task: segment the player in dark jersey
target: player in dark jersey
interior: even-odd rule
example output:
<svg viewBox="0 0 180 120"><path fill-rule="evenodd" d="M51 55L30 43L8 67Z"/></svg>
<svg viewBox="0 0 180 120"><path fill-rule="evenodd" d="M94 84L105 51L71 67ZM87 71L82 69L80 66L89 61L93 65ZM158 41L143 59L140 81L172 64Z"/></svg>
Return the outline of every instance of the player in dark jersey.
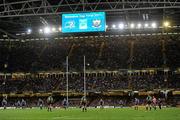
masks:
<svg viewBox="0 0 180 120"><path fill-rule="evenodd" d="M44 101L40 98L39 97L38 104L39 107L42 111L42 109L44 105Z"/></svg>
<svg viewBox="0 0 180 120"><path fill-rule="evenodd" d="M159 109L162 109L162 101L160 97L158 100L158 103Z"/></svg>
<svg viewBox="0 0 180 120"><path fill-rule="evenodd" d="M100 109L103 109L104 107L104 102L101 98L99 102L100 106Z"/></svg>
<svg viewBox="0 0 180 120"><path fill-rule="evenodd" d="M16 104L16 108L20 108L21 107L21 103L19 99Z"/></svg>
<svg viewBox="0 0 180 120"><path fill-rule="evenodd" d="M62 102L63 108L66 109L67 109L68 105L68 103L66 99L64 97L64 100Z"/></svg>
<svg viewBox="0 0 180 120"><path fill-rule="evenodd" d="M151 110L151 108L152 98L149 94L146 99L147 105L146 106L146 110L149 110L147 109Z"/></svg>
<svg viewBox="0 0 180 120"><path fill-rule="evenodd" d="M135 105L134 109L137 110L138 110L139 103L139 99L137 98L135 98L134 101L134 105Z"/></svg>
<svg viewBox="0 0 180 120"><path fill-rule="evenodd" d="M2 102L2 106L5 110L7 106L7 99L5 98L3 98Z"/></svg>
<svg viewBox="0 0 180 120"><path fill-rule="evenodd" d="M47 98L48 110L46 111L51 112L52 112L53 97L51 96L50 96Z"/></svg>
<svg viewBox="0 0 180 120"><path fill-rule="evenodd" d="M25 100L23 99L22 98L21 105L22 109L24 109L25 108L27 104Z"/></svg>
<svg viewBox="0 0 180 120"><path fill-rule="evenodd" d="M87 100L85 96L84 95L81 99L81 104L82 110L83 112L87 112Z"/></svg>

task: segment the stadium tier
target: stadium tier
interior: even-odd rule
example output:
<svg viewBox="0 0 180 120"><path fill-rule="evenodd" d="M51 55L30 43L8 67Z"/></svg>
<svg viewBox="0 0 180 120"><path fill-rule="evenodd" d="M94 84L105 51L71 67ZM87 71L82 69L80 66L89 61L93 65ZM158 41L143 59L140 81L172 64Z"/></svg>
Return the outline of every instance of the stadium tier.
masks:
<svg viewBox="0 0 180 120"><path fill-rule="evenodd" d="M180 61L179 48L179 35L170 35L166 36L159 36L125 37L99 38L90 38L85 40L81 39L80 40L76 39L74 40L70 39L60 40L36 41L22 42L11 42L13 43L5 42L1 42L0 47L1 51L0 52L0 70L10 72L22 72L26 71L28 72L56 70L63 71L66 65L66 56L70 57L69 58L69 64L70 70L75 71L82 70L83 66L83 56L86 56L86 64L88 65L88 69L96 70L100 69L113 70L123 69L127 69L131 66L132 69L153 68L157 68L166 67L175 69L180 66L179 59ZM6 69L5 65L9 66Z"/></svg>

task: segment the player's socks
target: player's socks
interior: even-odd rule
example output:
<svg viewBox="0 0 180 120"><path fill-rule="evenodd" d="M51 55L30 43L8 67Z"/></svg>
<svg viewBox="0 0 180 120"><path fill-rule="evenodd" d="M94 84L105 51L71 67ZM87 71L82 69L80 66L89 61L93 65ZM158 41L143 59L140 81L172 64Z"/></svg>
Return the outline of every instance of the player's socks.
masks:
<svg viewBox="0 0 180 120"><path fill-rule="evenodd" d="M161 105L159 107L161 110Z"/></svg>

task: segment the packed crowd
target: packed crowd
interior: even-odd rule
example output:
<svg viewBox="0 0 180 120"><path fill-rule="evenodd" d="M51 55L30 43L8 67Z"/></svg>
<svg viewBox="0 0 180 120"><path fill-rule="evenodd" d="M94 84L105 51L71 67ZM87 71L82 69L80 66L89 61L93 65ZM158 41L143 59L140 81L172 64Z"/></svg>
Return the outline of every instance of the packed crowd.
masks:
<svg viewBox="0 0 180 120"><path fill-rule="evenodd" d="M173 88L176 89L180 89L180 82L178 76L179 75L170 75L167 77L164 75L154 74L156 75L139 75L127 76L121 75L105 76L97 77L99 76L94 77L90 76L86 77L86 80L87 92L104 92L110 90L121 90L128 89L130 84L132 90L141 90L145 91L157 89L169 89ZM40 92L64 91L66 91L66 77L57 77L53 78L30 78L14 80L10 79L5 80L0 80L0 92L3 93L11 93L9 92L18 93L27 92L31 91L35 93ZM83 76L70 76L69 79L69 83L68 85L69 91L76 92L83 92L84 88L84 80Z"/></svg>
<svg viewBox="0 0 180 120"><path fill-rule="evenodd" d="M176 68L180 66L179 43L179 37L177 36L172 37L168 36L167 37L155 36L145 36L143 37L133 37L105 38L97 38L82 40L63 40L41 41L35 41L19 43L14 42L12 43L5 42L0 44L0 71L7 71L12 72L23 71L30 71L53 70L65 70L66 60L66 56L69 56L69 65L72 70L77 71L82 70L83 66L83 56L86 55L86 63L88 63L88 69L106 69L110 70L119 69L128 69L130 65L134 69L146 68L153 67L161 67L165 65L169 67Z"/></svg>

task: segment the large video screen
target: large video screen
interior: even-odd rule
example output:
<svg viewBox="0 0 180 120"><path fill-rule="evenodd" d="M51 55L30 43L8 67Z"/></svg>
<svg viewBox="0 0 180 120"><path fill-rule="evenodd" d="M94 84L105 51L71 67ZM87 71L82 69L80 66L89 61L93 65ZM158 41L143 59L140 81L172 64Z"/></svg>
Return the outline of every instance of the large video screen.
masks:
<svg viewBox="0 0 180 120"><path fill-rule="evenodd" d="M105 31L106 29L106 21L105 12L88 12L90 13L85 13L69 14L63 14L62 17L62 32L65 33L82 32L90 32Z"/></svg>

